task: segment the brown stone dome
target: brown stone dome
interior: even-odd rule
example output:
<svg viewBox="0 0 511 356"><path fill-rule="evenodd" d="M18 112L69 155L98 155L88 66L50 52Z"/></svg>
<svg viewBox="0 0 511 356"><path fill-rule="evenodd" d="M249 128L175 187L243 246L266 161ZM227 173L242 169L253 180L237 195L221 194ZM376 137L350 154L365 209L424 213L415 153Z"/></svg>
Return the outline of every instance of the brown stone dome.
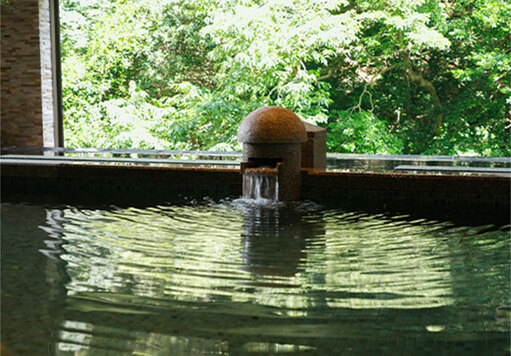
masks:
<svg viewBox="0 0 511 356"><path fill-rule="evenodd" d="M307 141L307 135L305 127L303 123L298 116L291 111L282 107L272 106L268 106L256 110L251 113L241 122L237 136L239 142L246 143L302 143Z"/></svg>

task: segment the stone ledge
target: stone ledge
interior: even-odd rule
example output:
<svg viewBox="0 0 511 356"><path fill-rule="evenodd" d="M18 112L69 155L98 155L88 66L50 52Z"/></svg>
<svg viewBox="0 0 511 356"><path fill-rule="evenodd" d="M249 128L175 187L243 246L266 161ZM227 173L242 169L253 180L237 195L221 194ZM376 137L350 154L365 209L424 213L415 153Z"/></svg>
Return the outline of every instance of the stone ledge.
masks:
<svg viewBox="0 0 511 356"><path fill-rule="evenodd" d="M187 167L166 167L111 165L85 165L56 162L17 161L4 159L0 161L2 192L3 196L29 192L30 195L67 194L98 194L102 196L113 194L133 192L147 197L154 196L164 198L173 196L181 191L190 194L214 196L240 196L242 179L239 169L218 169ZM391 174L355 173L339 173L320 171L302 170L302 199L338 201L347 200L355 202L362 200L376 203L403 202L416 205L425 202L437 204L450 203L465 208L476 205L486 205L508 211L510 206L511 187L509 179L500 177L446 176Z"/></svg>

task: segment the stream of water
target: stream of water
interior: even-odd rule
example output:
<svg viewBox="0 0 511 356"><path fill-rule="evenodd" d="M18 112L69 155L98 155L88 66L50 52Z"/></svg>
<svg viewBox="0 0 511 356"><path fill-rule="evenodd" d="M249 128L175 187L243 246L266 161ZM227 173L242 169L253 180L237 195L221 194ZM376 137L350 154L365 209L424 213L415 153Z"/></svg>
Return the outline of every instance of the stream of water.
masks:
<svg viewBox="0 0 511 356"><path fill-rule="evenodd" d="M263 202L265 199L272 201L278 201L279 193L279 184L277 175L267 175L251 174L246 176L249 181L249 187L248 192L245 193L246 198L251 198L259 202Z"/></svg>

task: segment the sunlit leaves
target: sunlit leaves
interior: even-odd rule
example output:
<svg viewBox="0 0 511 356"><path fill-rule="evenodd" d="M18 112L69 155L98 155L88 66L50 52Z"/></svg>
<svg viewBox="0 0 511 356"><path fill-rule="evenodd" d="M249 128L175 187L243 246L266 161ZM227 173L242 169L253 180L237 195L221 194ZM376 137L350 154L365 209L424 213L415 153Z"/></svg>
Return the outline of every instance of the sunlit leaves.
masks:
<svg viewBox="0 0 511 356"><path fill-rule="evenodd" d="M327 150L335 152L350 152L374 154L397 154L402 152L403 144L397 136L390 135L387 123L375 117L372 113L363 111L360 112L346 111L335 112L336 119L329 123L327 135Z"/></svg>
<svg viewBox="0 0 511 356"><path fill-rule="evenodd" d="M64 101L66 145L73 146L136 147L201 149L216 148L237 149L236 131L240 121L250 112L264 105L279 105L295 111L302 119L329 127L329 149L344 152L457 154L468 152L488 155L510 154L509 129L511 122L507 101L511 101L509 38L511 5L497 0L459 0L448 2L432 0L135 0L61 0Z"/></svg>

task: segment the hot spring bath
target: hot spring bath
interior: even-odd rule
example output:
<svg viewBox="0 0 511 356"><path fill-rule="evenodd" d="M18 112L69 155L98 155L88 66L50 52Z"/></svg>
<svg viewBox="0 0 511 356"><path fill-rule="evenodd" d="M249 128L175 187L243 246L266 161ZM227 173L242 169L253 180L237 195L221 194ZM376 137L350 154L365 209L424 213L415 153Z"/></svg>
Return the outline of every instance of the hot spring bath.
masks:
<svg viewBox="0 0 511 356"><path fill-rule="evenodd" d="M326 355L410 354L459 355L475 354L498 355L509 350L510 241L509 226L486 223L463 223L388 212L374 213L307 202L262 205L236 199L218 200L200 198L142 206L79 205L3 203L2 211L2 344L16 355L164 355L296 353Z"/></svg>
<svg viewBox="0 0 511 356"><path fill-rule="evenodd" d="M509 352L509 299L510 289L509 178L491 176L455 176L400 174L386 171L364 173L301 170L301 202L258 204L236 199L242 192L242 178L235 161L213 157L206 164L222 163L224 168L200 167L204 162L163 157L139 157L143 152L121 152L121 159L106 151L107 157L80 157L81 152L64 152L60 155L1 156L2 209L1 284L2 300L2 354L27 355L160 355L232 354L401 355L493 355Z"/></svg>

